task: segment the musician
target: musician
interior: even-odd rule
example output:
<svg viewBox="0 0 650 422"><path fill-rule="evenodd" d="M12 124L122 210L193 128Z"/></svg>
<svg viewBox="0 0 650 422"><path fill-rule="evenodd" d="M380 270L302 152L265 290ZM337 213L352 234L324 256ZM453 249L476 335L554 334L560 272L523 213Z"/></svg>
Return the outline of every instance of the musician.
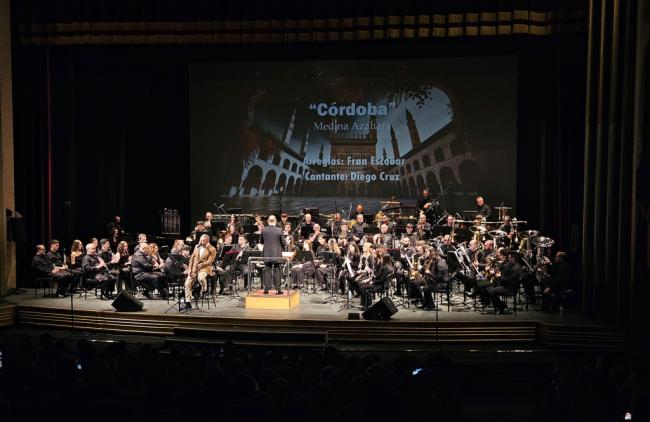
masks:
<svg viewBox="0 0 650 422"><path fill-rule="evenodd" d="M506 313L506 304L500 299L500 295L505 294L512 294L519 285L520 280L523 274L522 269L516 258L515 254L501 247L497 253L500 263L499 267L500 277L497 278L493 286L487 287L486 291L494 307L494 314L501 315Z"/></svg>
<svg viewBox="0 0 650 422"><path fill-rule="evenodd" d="M394 270L391 258L389 254L383 254L381 258L381 262L377 267L373 276L370 281L360 284L361 305L363 310L367 310L372 302L374 293L384 290L387 283L389 283Z"/></svg>
<svg viewBox="0 0 650 422"><path fill-rule="evenodd" d="M265 259L265 270L263 275L264 285L264 294L268 294L269 290L272 285L275 287L276 293L278 295L282 294L281 285L281 270L280 265L284 263L284 259L282 259L282 252L287 246L286 240L282 234L282 230L276 226L277 219L273 214L268 217L268 226L262 232L260 242L264 245L262 255Z"/></svg>
<svg viewBox="0 0 650 422"><path fill-rule="evenodd" d="M315 232L314 227L315 223L312 220L312 215L308 213L307 212L304 216L304 221L301 223L300 228L300 233L303 238L303 239L307 239L311 237L314 233Z"/></svg>
<svg viewBox="0 0 650 422"><path fill-rule="evenodd" d="M283 227L287 225L285 224L290 224L288 215L285 211L281 215L279 223L278 221L278 226L282 228Z"/></svg>
<svg viewBox="0 0 650 422"><path fill-rule="evenodd" d="M213 234L211 228L206 227L205 222L203 221L197 221L195 228L190 235L192 241L194 242L198 242L200 238L203 234L207 235L209 239L211 238Z"/></svg>
<svg viewBox="0 0 650 422"><path fill-rule="evenodd" d="M330 224L331 233L331 237L338 238L339 235L341 231L342 222L342 218L340 213L335 213L334 218Z"/></svg>
<svg viewBox="0 0 650 422"><path fill-rule="evenodd" d="M346 248L353 239L352 231L351 233L349 230L348 222L342 221L340 231L338 235L339 246L342 246Z"/></svg>
<svg viewBox="0 0 650 422"><path fill-rule="evenodd" d="M238 242L234 250L238 254L235 258L234 268L240 273L242 274L244 281L244 287L247 288L249 280L249 268L248 263L243 260L244 253L250 253L252 249L249 244L245 235L239 235Z"/></svg>
<svg viewBox="0 0 650 422"><path fill-rule="evenodd" d="M134 254L139 250L141 245L147 243L147 235L143 233L139 233L141 234L138 234L138 242L136 246L134 248Z"/></svg>
<svg viewBox="0 0 650 422"><path fill-rule="evenodd" d="M498 230L504 231L508 234L510 234L513 229L512 220L511 222L511 217L507 215L506 214L503 218L503 223L499 226Z"/></svg>
<svg viewBox="0 0 650 422"><path fill-rule="evenodd" d="M130 290L134 287L131 284L130 270L131 258L128 248L128 243L125 241L120 241L117 246L116 250L116 254L119 255L119 260L116 266L117 266L119 272L116 285L118 293L122 291L123 287L124 286Z"/></svg>
<svg viewBox="0 0 650 422"><path fill-rule="evenodd" d="M204 219L204 227L208 229L212 230L211 223L213 218L213 214L209 211L208 210L205 214Z"/></svg>
<svg viewBox="0 0 650 422"><path fill-rule="evenodd" d="M362 252L359 259L359 263L355 278L349 282L349 288L358 295L361 295L361 286L370 282L375 269L375 259L373 255L371 245L368 241L363 244Z"/></svg>
<svg viewBox="0 0 650 422"><path fill-rule="evenodd" d="M71 247L70 258L69 270L74 276L74 280L75 285L71 286L74 288L79 285L78 281L80 281L83 272L82 269L82 259L84 251L83 245L81 241L76 238L72 243Z"/></svg>
<svg viewBox="0 0 650 422"><path fill-rule="evenodd" d="M385 223L380 225L380 233L375 234L373 237L373 243L382 245L392 247L393 235L388 232L389 226Z"/></svg>
<svg viewBox="0 0 650 422"><path fill-rule="evenodd" d="M36 253L32 261L32 269L36 277L51 278L55 281L57 286L55 293L55 297L66 297L66 292L73 278L73 274L65 268L61 266L56 266L46 255L46 246L38 244L36 248Z"/></svg>
<svg viewBox="0 0 650 422"><path fill-rule="evenodd" d="M119 270L115 267L119 261L119 255L113 253L110 247L110 243L108 239L101 239L99 243L101 248L100 253L99 251L98 256L105 262L108 272L117 280L119 276Z"/></svg>
<svg viewBox="0 0 650 422"><path fill-rule="evenodd" d="M50 242L50 248L46 255L47 259L56 267L59 267L67 271L67 265L65 264L65 260L63 256L59 251L60 245L59 241L53 238Z"/></svg>
<svg viewBox="0 0 650 422"><path fill-rule="evenodd" d="M165 260L164 271L168 278L168 280L179 281L186 278L188 273L189 255L189 247L185 245L182 239L176 239L169 254Z"/></svg>
<svg viewBox="0 0 650 422"><path fill-rule="evenodd" d="M159 248L157 244L153 242L149 244L149 255L152 257L155 268L155 270L153 271L159 272L164 274L164 262L162 258L159 253Z"/></svg>
<svg viewBox="0 0 650 422"><path fill-rule="evenodd" d="M449 282L448 273L448 266L444 259L438 255L437 251L431 246L428 251L428 258L425 262L424 267L424 283L421 285L422 309L426 311L430 311L435 309L435 304L433 298L433 292L436 290L445 290Z"/></svg>
<svg viewBox="0 0 650 422"><path fill-rule="evenodd" d="M356 219L359 214L364 215L365 209L364 210L364 205L360 203L359 202L356 206L354 211L350 214L350 218L352 218Z"/></svg>
<svg viewBox="0 0 650 422"><path fill-rule="evenodd" d="M416 206L422 212L426 214L427 213L432 209L433 202L433 198L430 196L430 192L428 188L424 188L422 193L422 197L418 199Z"/></svg>
<svg viewBox="0 0 650 422"><path fill-rule="evenodd" d="M143 242L131 258L132 272L135 280L141 284L143 288L143 295L150 300L151 296L150 291L157 289L160 293L162 298L166 299L167 295L164 283L163 274L155 264L152 257L149 253L149 245Z"/></svg>
<svg viewBox="0 0 650 422"><path fill-rule="evenodd" d="M458 229L458 225L456 224L454 215L450 214L448 214L446 218L446 222L444 226L450 228L450 230L456 230Z"/></svg>
<svg viewBox="0 0 650 422"><path fill-rule="evenodd" d="M479 214L485 218L488 221L491 215L491 209L485 202L483 197L479 195L476 199L477 208L477 214Z"/></svg>
<svg viewBox="0 0 650 422"><path fill-rule="evenodd" d="M113 217L113 221L108 224L107 224L106 228L107 234L111 237L116 229L117 229L117 235L122 237L125 233L125 231L121 224L121 218L118 214Z"/></svg>
<svg viewBox="0 0 650 422"><path fill-rule="evenodd" d="M260 219L260 221L256 223L257 230L253 233L256 234L260 234L260 236L265 228L264 224Z"/></svg>
<svg viewBox="0 0 650 422"><path fill-rule="evenodd" d="M402 234L401 238L404 239L408 239L411 247L415 247L417 240L418 242L418 237L416 233L414 231L414 227L413 223L408 222L406 226L405 232L403 233Z"/></svg>
<svg viewBox="0 0 650 422"><path fill-rule="evenodd" d="M566 252L562 251L556 251L554 263L548 262L549 267L548 270L550 277L547 284L542 286L542 311L557 311L562 302L564 293L571 288L571 268L567 260Z"/></svg>
<svg viewBox="0 0 650 422"><path fill-rule="evenodd" d="M88 286L100 286L101 293L100 298L103 300L114 299L113 293L112 293L115 287L115 276L108 271L107 263L103 259L98 256L96 248L94 244L90 243L86 245L86 254L83 258L82 262L82 266L85 277L85 284Z"/></svg>
<svg viewBox="0 0 650 422"><path fill-rule="evenodd" d="M232 235L227 234L225 237L223 242L218 246L217 255L217 260L221 264L217 264L214 268L219 283L220 289L218 295L224 294L224 291L230 287L231 279L231 273L227 267L223 264L226 259L228 254L232 250L225 251L224 247L232 247Z"/></svg>
<svg viewBox="0 0 650 422"><path fill-rule="evenodd" d="M367 229L367 225L364 221L364 216L362 212L356 215L355 225L352 228L352 239L356 242L360 242L364 238L365 234L365 230Z"/></svg>
<svg viewBox="0 0 650 422"><path fill-rule="evenodd" d="M229 220L227 224L227 227L234 226L234 232L241 233L241 226L236 215L235 214L231 214L229 218Z"/></svg>
<svg viewBox="0 0 650 422"><path fill-rule="evenodd" d="M118 228L113 228L113 232L110 234L108 239L110 243L110 246L111 250L112 250L116 249L120 241L120 237Z"/></svg>
<svg viewBox="0 0 650 422"><path fill-rule="evenodd" d="M422 240L427 239L428 239L430 235L431 227L430 223L427 222L425 213L424 215L422 212L419 216L417 226L416 228L418 239Z"/></svg>
<svg viewBox="0 0 650 422"><path fill-rule="evenodd" d="M309 242L313 245L316 241L317 243L317 239L321 234L321 228L319 224L315 223L314 223L312 227L313 227L313 231L309 236L309 237L305 239L305 242Z"/></svg>
<svg viewBox="0 0 650 422"><path fill-rule="evenodd" d="M352 295L354 292L350 287L350 283L354 278L359 265L360 255L358 247L356 243L353 242L348 244L345 257L344 258L341 271L339 273L339 287L342 293L345 294L347 284L347 292Z"/></svg>
<svg viewBox="0 0 650 422"><path fill-rule="evenodd" d="M213 264L217 254L216 248L210 244L210 238L208 234L204 234L199 237L199 242L195 247L189 262L189 266L190 272L184 283L185 293L185 309L192 309L191 303L193 298L192 293L192 288L195 281L199 282L201 289L201 294L204 295L207 291L208 286L207 277L213 275Z"/></svg>
<svg viewBox="0 0 650 422"><path fill-rule="evenodd" d="M304 262L300 264L294 265L291 270L292 286L297 287L302 286L304 283L305 277L315 277L316 271L316 264L314 260L316 259L312 248L312 243L305 241L303 244L303 251L311 252L311 259ZM322 280L317 280L315 281L322 285Z"/></svg>
<svg viewBox="0 0 650 422"><path fill-rule="evenodd" d="M282 226L283 230L283 235L288 242L290 239L293 240L293 233L292 228L290 223L287 223Z"/></svg>
<svg viewBox="0 0 650 422"><path fill-rule="evenodd" d="M400 241L399 247L400 255L400 261L395 263L396 286L396 290L395 294L398 296L402 296L404 291L408 291L407 283L409 279L409 273L412 268L414 262L413 260L416 253L415 247L411 245L409 237L403 237Z"/></svg>

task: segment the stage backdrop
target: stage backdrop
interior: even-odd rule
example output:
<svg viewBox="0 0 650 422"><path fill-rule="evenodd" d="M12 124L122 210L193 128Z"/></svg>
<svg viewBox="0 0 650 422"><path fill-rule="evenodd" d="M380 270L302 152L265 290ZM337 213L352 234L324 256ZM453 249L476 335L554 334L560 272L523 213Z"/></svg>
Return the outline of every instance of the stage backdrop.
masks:
<svg viewBox="0 0 650 422"><path fill-rule="evenodd" d="M419 59L407 60L349 60L248 63L200 64L190 65L191 195L193 217L199 217L207 210L224 204L224 208L242 208L245 213L294 212L305 207L317 207L324 213L348 209L357 202L363 202L370 211L377 210L380 201L393 197L412 205L426 185L440 200L441 208L453 212L473 208L474 197L481 193L491 205L505 204L514 207L516 187L516 107L517 62L513 56Z"/></svg>

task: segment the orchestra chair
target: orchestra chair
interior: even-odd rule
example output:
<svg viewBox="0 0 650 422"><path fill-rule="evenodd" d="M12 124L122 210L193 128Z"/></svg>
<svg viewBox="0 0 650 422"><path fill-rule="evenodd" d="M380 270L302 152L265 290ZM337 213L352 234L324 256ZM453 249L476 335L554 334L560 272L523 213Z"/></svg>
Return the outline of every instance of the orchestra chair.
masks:
<svg viewBox="0 0 650 422"><path fill-rule="evenodd" d="M517 304L519 296L519 292L522 287L522 279L521 276L512 292L505 293L500 295L506 306L506 310L508 307L508 299L512 297L513 311L514 315L517 316Z"/></svg>
<svg viewBox="0 0 650 422"><path fill-rule="evenodd" d="M97 283L93 286L88 284L88 278L85 270L82 268L80 285L81 289L79 293L80 298L83 292L84 300L87 300L87 292L92 289L94 294L98 298L97 291L101 289L101 283Z"/></svg>
<svg viewBox="0 0 650 422"><path fill-rule="evenodd" d="M451 289L452 283L450 278L444 285L441 283L435 283L434 287L432 291L434 298L434 304L436 301L436 297L439 297L439 304L442 305L443 303L443 293L446 297L447 310L449 313L451 306ZM476 298L473 299L476 301Z"/></svg>
<svg viewBox="0 0 650 422"><path fill-rule="evenodd" d="M207 301L207 309L210 310L210 303L211 301L216 309L216 301L214 293L214 284L215 276L208 275L206 279L207 287L205 295L200 292L200 286L196 295L195 295L193 291L193 299L197 308L199 308L199 300L201 303L202 308ZM192 288L194 289L200 285L197 278L194 282Z"/></svg>
<svg viewBox="0 0 650 422"><path fill-rule="evenodd" d="M36 271L33 271L32 274L34 281L34 297L36 298L38 294L39 284L43 291L43 295L46 296L46 287L47 289L47 295L52 295L54 282L53 278L49 276L44 277L36 275Z"/></svg>

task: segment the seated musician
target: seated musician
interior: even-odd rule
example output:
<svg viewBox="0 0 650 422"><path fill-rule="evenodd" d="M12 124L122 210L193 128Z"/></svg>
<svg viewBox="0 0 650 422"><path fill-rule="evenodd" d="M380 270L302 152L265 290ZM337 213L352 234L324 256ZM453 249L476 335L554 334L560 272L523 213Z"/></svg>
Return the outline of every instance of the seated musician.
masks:
<svg viewBox="0 0 650 422"><path fill-rule="evenodd" d="M84 250L83 244L81 240L75 239L72 243L70 251L70 259L69 270L74 276L73 283L75 283L72 287L72 289L79 285L83 272L82 267L82 261Z"/></svg>
<svg viewBox="0 0 650 422"><path fill-rule="evenodd" d="M343 221L340 213L335 213L334 218L331 222L330 224L331 236L337 239L341 231L341 228Z"/></svg>
<svg viewBox="0 0 650 422"><path fill-rule="evenodd" d="M548 311L557 312L567 291L571 288L571 268L567 260L567 253L562 251L556 251L554 263L549 260L545 263L549 277L542 285L542 311Z"/></svg>
<svg viewBox="0 0 650 422"><path fill-rule="evenodd" d="M350 288L350 283L354 278L358 269L360 257L359 249L356 243L353 242L348 244L344 258L343 256L342 268L338 275L340 291L344 294L354 292Z"/></svg>
<svg viewBox="0 0 650 422"><path fill-rule="evenodd" d="M315 223L314 223L312 227L313 227L313 229L312 233L303 241L311 243L315 248L316 246L317 240L318 238L321 234L321 228L319 224Z"/></svg>
<svg viewBox="0 0 650 422"><path fill-rule="evenodd" d="M478 214L485 218L488 221L491 216L491 208L485 202L483 197L479 195L476 199L477 208L476 209Z"/></svg>
<svg viewBox="0 0 650 422"><path fill-rule="evenodd" d="M279 227L284 227L288 224L290 224L288 214L285 212L284 212L280 215L280 219L277 224L278 224Z"/></svg>
<svg viewBox="0 0 650 422"><path fill-rule="evenodd" d="M327 242L326 237L322 234L317 235L317 242L315 252L315 259L321 262L317 266L315 276L316 280L321 286L321 290L323 291L327 290L326 277L331 271L327 264L324 261L324 256L323 252L329 252L330 248Z"/></svg>
<svg viewBox="0 0 650 422"><path fill-rule="evenodd" d="M156 269L153 271L159 272L164 274L164 261L160 255L158 245L153 242L149 244L149 254L152 258L154 265Z"/></svg>
<svg viewBox="0 0 650 422"><path fill-rule="evenodd" d="M150 291L157 289L160 293L162 298L166 298L167 296L164 283L164 275L158 266L154 262L152 257L149 253L149 245L143 242L138 250L131 258L132 272L135 280L143 286L143 295L147 298L151 298Z"/></svg>
<svg viewBox="0 0 650 422"><path fill-rule="evenodd" d="M256 225L257 229L255 230L254 234L261 234L264 229L264 224L260 219L260 221L256 223Z"/></svg>
<svg viewBox="0 0 650 422"><path fill-rule="evenodd" d="M291 270L292 285L294 288L299 287L304 285L305 277L316 277L317 272L316 269L320 262L315 261L316 258L313 252L312 243L305 241L303 244L303 251L311 252L311 259L307 260L300 264L294 265ZM322 285L322 280L316 280L316 282Z"/></svg>
<svg viewBox="0 0 650 422"><path fill-rule="evenodd" d="M243 260L244 253L250 253L252 250L245 235L239 235L238 242L234 250L237 254L236 258L235 256L234 268L238 273L242 274L244 281L244 287L247 288L249 280L249 267L248 263Z"/></svg>
<svg viewBox="0 0 650 422"><path fill-rule="evenodd" d="M410 246L415 247L417 240L418 242L418 237L416 233L414 231L414 227L413 223L408 222L406 226L406 227L404 234L403 232L401 238L403 239L405 238L409 240L410 244Z"/></svg>
<svg viewBox="0 0 650 422"><path fill-rule="evenodd" d="M436 249L430 246L428 254L428 258L425 262L424 267L424 282L421 286L422 302L422 309L426 311L434 310L436 306L434 302L432 293L436 290L443 290L447 287L449 282L448 271L448 266L445 260L439 256Z"/></svg>
<svg viewBox="0 0 650 422"><path fill-rule="evenodd" d="M367 229L367 225L364 221L364 214L360 213L356 215L355 225L352 228L352 240L358 243L363 242L365 235L365 230Z"/></svg>
<svg viewBox="0 0 650 422"><path fill-rule="evenodd" d="M209 211L208 210L205 214L204 219L204 224L205 228L212 230L212 228L211 223L213 218L213 214Z"/></svg>
<svg viewBox="0 0 650 422"><path fill-rule="evenodd" d="M109 272L107 264L103 259L98 256L96 248L94 244L90 243L86 245L86 254L83 258L82 263L82 267L84 272L86 285L93 286L99 286L101 291L100 299L114 299L113 293L112 293L115 287L115 276Z"/></svg>
<svg viewBox="0 0 650 422"><path fill-rule="evenodd" d="M220 295L222 295L226 289L230 288L231 278L231 274L229 270L225 268L222 264L227 258L227 253L236 253L232 249L232 234L225 234L223 242L220 242L217 247L217 258L216 258L219 263L214 268L219 283L220 289L218 293ZM227 252L224 248L226 247L230 248Z"/></svg>
<svg viewBox="0 0 650 422"><path fill-rule="evenodd" d="M355 278L349 282L349 289L360 296L361 294L361 286L370 282L374 273L375 267L375 260L371 246L371 243L365 242L362 248L362 252L359 258L359 264L357 269Z"/></svg>
<svg viewBox="0 0 650 422"><path fill-rule="evenodd" d="M389 226L383 222L380 227L380 233L378 233L373 236L373 243L386 246L391 248L392 246L393 235L389 233Z"/></svg>
<svg viewBox="0 0 650 422"><path fill-rule="evenodd" d="M446 220L445 227L449 227L450 229L454 229L454 230L458 229L458 225L455 222L455 218L452 214L448 214L450 215L447 215Z"/></svg>
<svg viewBox="0 0 650 422"><path fill-rule="evenodd" d="M116 250L116 254L120 256L116 266L119 271L117 281L117 289L118 293L122 291L124 285L127 289L132 289L130 273L131 255L129 254L128 243L125 241L120 241L117 246Z"/></svg>
<svg viewBox="0 0 650 422"><path fill-rule="evenodd" d="M503 218L503 222L499 227L498 229L505 232L505 233L510 234L513 229L512 221L511 220L510 216L506 215Z"/></svg>
<svg viewBox="0 0 650 422"><path fill-rule="evenodd" d="M113 253L110 247L110 241L107 239L101 239L99 243L101 249L98 255L106 264L108 270L113 277L117 280L119 277L120 272L117 266L120 258L118 254Z"/></svg>
<svg viewBox="0 0 650 422"><path fill-rule="evenodd" d="M231 232L235 232L240 233L241 231L241 226L235 214L231 214L229 218L229 220L227 224L227 227L234 226L234 230Z"/></svg>
<svg viewBox="0 0 650 422"><path fill-rule="evenodd" d="M192 309L191 302L193 298L192 293L193 284L197 281L200 285L201 290L201 294L206 294L208 286L207 277L213 275L213 264L218 252L210 243L210 237L206 234L202 234L198 243L195 247L188 265L190 272L185 282L185 305L186 309Z"/></svg>
<svg viewBox="0 0 650 422"><path fill-rule="evenodd" d="M338 235L339 246L347 248L348 244L353 241L352 237L352 233L350 232L348 223L346 221L342 221L340 231Z"/></svg>
<svg viewBox="0 0 650 422"><path fill-rule="evenodd" d="M36 253L32 261L32 269L36 277L47 278L52 278L56 283L56 288L55 297L66 297L66 293L74 276L67 268L62 265L55 265L55 261L49 260L46 254L46 249L44 245L37 245L36 249Z"/></svg>
<svg viewBox="0 0 650 422"><path fill-rule="evenodd" d="M363 204L360 203L356 205L355 210L351 212L350 218L352 218L356 219L359 214L364 215L365 210Z"/></svg>
<svg viewBox="0 0 650 422"><path fill-rule="evenodd" d="M189 256L189 248L184 243L182 239L177 239L174 243L172 248L169 254L165 260L164 271L169 281L179 281L186 278L188 272Z"/></svg>
<svg viewBox="0 0 650 422"><path fill-rule="evenodd" d="M506 313L506 304L500 299L500 295L505 294L511 294L519 287L519 283L523 273L520 265L517 261L516 255L501 247L497 253L500 264L498 277L492 286L487 287L486 291L493 306L495 314L501 315Z"/></svg>
<svg viewBox="0 0 650 422"><path fill-rule="evenodd" d="M390 279L393 275L394 269L391 258L389 254L384 254L381 258L381 262L376 268L373 276L368 281L361 283L360 287L361 305L364 310L367 310L372 302L374 293L384 290L387 283L390 283Z"/></svg>
<svg viewBox="0 0 650 422"><path fill-rule="evenodd" d="M416 230L419 240L424 240L429 238L430 236L431 227L430 223L427 222L426 217L422 212L419 216L418 221L416 228Z"/></svg>
<svg viewBox="0 0 650 422"><path fill-rule="evenodd" d="M300 235L305 239L309 239L314 234L315 230L315 224L312 220L311 214L307 213L304 216L304 220L300 226Z"/></svg>
<svg viewBox="0 0 650 422"><path fill-rule="evenodd" d="M147 242L147 235L143 233L139 233L141 234L138 234L138 241L135 247L134 248L134 254L139 250L140 246L140 245L148 243Z"/></svg>
<svg viewBox="0 0 650 422"><path fill-rule="evenodd" d="M407 284L409 277L409 273L413 268L414 262L413 260L416 253L415 247L411 246L409 238L403 237L400 241L399 247L400 255L400 260L395 263L396 289L395 295L401 296L409 290Z"/></svg>
<svg viewBox="0 0 650 422"><path fill-rule="evenodd" d="M197 221L195 228L190 235L191 241L194 242L198 242L201 236L204 234L208 235L209 238L211 238L213 234L211 228L206 227L204 221Z"/></svg>

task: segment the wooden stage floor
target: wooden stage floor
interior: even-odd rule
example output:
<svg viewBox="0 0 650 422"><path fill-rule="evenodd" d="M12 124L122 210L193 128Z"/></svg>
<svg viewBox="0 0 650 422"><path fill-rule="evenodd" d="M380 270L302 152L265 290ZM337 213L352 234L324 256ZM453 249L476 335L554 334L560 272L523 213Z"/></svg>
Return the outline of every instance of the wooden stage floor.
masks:
<svg viewBox="0 0 650 422"><path fill-rule="evenodd" d="M468 344L481 343L523 343L562 347L590 347L621 348L625 345L622 327L595 323L589 318L572 312L560 315L531 310L519 310L517 315L495 315L464 308L458 299L449 312L445 303L439 312L428 312L412 307L398 306L398 311L390 321L348 320L348 312L361 312L356 298L349 310L342 296L330 301L325 293L301 293L300 304L292 310L244 309L244 296L218 296L208 310L207 303L192 312L179 312L174 303L159 299L143 300L144 308L142 312L116 312L109 301L102 300L89 293L87 297L61 298L34 297L34 290L24 289L18 294L6 297L3 314L5 319L11 314L17 324L21 325L117 333L125 333L208 339L213 342L231 339L241 342L277 342L283 344L347 344L382 343L421 345L444 343Z"/></svg>

